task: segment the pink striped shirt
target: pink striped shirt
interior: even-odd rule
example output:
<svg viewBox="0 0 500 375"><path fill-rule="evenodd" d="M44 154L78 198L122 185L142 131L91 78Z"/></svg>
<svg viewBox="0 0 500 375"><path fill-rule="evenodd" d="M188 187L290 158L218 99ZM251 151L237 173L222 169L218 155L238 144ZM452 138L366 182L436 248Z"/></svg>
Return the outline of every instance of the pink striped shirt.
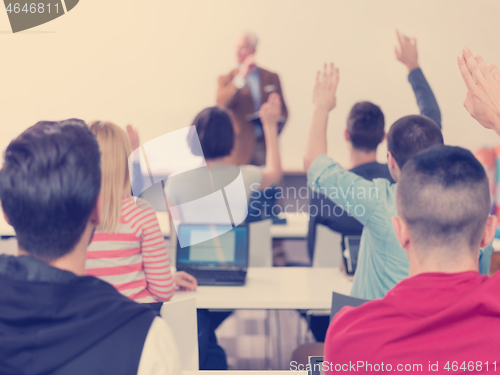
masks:
<svg viewBox="0 0 500 375"><path fill-rule="evenodd" d="M124 295L138 302L145 303L168 301L172 296L175 290L175 284L170 269L170 264L164 238L161 232L153 207L146 201L138 197L136 203L133 197L125 197L122 202L122 215L118 229L116 233L96 232L87 251L86 274L97 277L111 284Z"/></svg>

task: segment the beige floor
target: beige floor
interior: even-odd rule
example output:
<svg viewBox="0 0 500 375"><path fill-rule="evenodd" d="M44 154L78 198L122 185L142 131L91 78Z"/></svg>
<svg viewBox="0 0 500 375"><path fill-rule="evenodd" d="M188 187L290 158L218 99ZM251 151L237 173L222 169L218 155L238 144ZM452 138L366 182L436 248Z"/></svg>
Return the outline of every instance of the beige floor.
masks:
<svg viewBox="0 0 500 375"><path fill-rule="evenodd" d="M228 368L238 370L290 370L290 361L293 351L299 346L305 343L314 341L311 334L307 330L307 324L297 311L285 310L281 311L273 310L242 310L235 312L223 322L216 332L219 342L226 352L228 361Z"/></svg>

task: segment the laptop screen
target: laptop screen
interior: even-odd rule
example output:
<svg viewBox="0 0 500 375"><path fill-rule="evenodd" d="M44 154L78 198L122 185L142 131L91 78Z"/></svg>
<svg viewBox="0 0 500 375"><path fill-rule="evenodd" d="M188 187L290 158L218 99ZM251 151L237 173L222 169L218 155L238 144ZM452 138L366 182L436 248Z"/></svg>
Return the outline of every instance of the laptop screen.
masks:
<svg viewBox="0 0 500 375"><path fill-rule="evenodd" d="M244 226L240 226L230 229L225 225L213 225L181 224L178 229L178 237L183 240L177 242L177 268L216 267L247 267L248 259L248 227ZM192 243L192 245L181 248L179 242L186 243ZM209 238L211 239L200 242L199 239Z"/></svg>

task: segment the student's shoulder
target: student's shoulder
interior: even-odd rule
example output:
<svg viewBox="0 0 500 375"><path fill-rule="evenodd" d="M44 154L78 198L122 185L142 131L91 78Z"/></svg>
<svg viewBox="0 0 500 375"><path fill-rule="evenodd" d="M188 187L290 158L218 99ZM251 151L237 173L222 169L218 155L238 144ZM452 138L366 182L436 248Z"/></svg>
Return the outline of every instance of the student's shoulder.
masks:
<svg viewBox="0 0 500 375"><path fill-rule="evenodd" d="M383 187L388 191L395 192L396 188L396 183L393 183L387 179L383 177L378 177L380 178L375 178L371 181L376 185L382 187Z"/></svg>
<svg viewBox="0 0 500 375"><path fill-rule="evenodd" d="M180 373L180 360L175 338L170 328L164 319L156 316L152 323L145 341L139 365L137 375L156 374L162 374L167 375Z"/></svg>
<svg viewBox="0 0 500 375"><path fill-rule="evenodd" d="M157 343L161 343L168 342L175 339L171 329L165 320L158 316L156 316L152 322L148 333L148 337L152 342Z"/></svg>
<svg viewBox="0 0 500 375"><path fill-rule="evenodd" d="M352 338L364 337L367 333L376 328L387 311L387 303L383 300L377 300L369 301L358 307L346 306L339 311L332 320L329 326L326 339L330 348L341 348L345 346L346 342L350 342Z"/></svg>
<svg viewBox="0 0 500 375"><path fill-rule="evenodd" d="M129 197L124 200L122 207L126 212L123 213L126 215L135 214L140 211L155 212L154 208L151 203L144 199L139 197Z"/></svg>
<svg viewBox="0 0 500 375"><path fill-rule="evenodd" d="M489 278L486 276L482 275L485 279L482 285L483 289L488 293L492 293L498 296L498 292L500 289L500 271L497 271L494 275ZM500 298L499 301L499 307L500 305Z"/></svg>
<svg viewBox="0 0 500 375"><path fill-rule="evenodd" d="M260 180L262 176L262 167L253 165L243 165L239 166L241 173L242 176L246 183L247 182L249 181L253 182L255 181L260 182Z"/></svg>
<svg viewBox="0 0 500 375"><path fill-rule="evenodd" d="M307 172L307 178L310 183L314 183L326 177L335 176L338 174L347 173L351 173L359 177L356 173L349 171L345 169L336 161L327 155L323 154L316 157L311 164Z"/></svg>
<svg viewBox="0 0 500 375"><path fill-rule="evenodd" d="M344 326L349 325L357 325L361 323L365 323L366 319L376 318L381 310L387 308L388 304L385 299L377 299L366 302L360 306L356 307L348 306L343 307L334 317L331 324L334 325Z"/></svg>
<svg viewBox="0 0 500 375"><path fill-rule="evenodd" d="M376 194L377 201L382 202L382 198L392 194L395 190L395 185L385 178L376 178L372 180L366 178L352 171L345 169L337 162L327 155L323 154L316 158L311 165L307 174L308 182L314 186L316 184L321 184L321 181L333 178L339 185L356 186L354 187L370 188L370 196Z"/></svg>
<svg viewBox="0 0 500 375"><path fill-rule="evenodd" d="M392 183L394 183L387 164L383 164L376 162L372 162L370 163L362 164L351 169L351 171L367 179L372 180L378 178L382 178L386 179Z"/></svg>
<svg viewBox="0 0 500 375"><path fill-rule="evenodd" d="M498 298L500 287L500 271L497 271L494 275L490 276L477 274L477 281L473 281L477 283L477 285L470 297L470 298L474 299L475 303L481 305L481 311L491 317L496 317L496 327L500 328L500 305L500 298Z"/></svg>
<svg viewBox="0 0 500 375"><path fill-rule="evenodd" d="M397 186L396 183L393 183L385 178L376 178L372 180L372 181L376 189L379 194L379 197L385 197L386 203L387 204L391 205L395 202L395 198L396 190Z"/></svg>
<svg viewBox="0 0 500 375"><path fill-rule="evenodd" d="M309 170L309 172L316 170L320 170L326 168L334 166L338 166L341 167L339 163L337 162L332 158L325 154L323 154L316 157L311 164Z"/></svg>
<svg viewBox="0 0 500 375"><path fill-rule="evenodd" d="M247 174L258 175L256 174L261 175L262 173L262 167L257 166L253 165L243 165L239 167L243 175L249 175Z"/></svg>
<svg viewBox="0 0 500 375"><path fill-rule="evenodd" d="M366 173L366 168L357 167L350 170L345 169L340 163L336 161L332 158L325 154L317 156L314 160L311 165L308 172L308 177L313 178L316 176L326 173L327 174L333 174L337 173L342 174L350 174L357 177L367 181L372 180L381 180L379 184L391 185L391 181L386 178L386 174L374 174L372 170L370 173Z"/></svg>

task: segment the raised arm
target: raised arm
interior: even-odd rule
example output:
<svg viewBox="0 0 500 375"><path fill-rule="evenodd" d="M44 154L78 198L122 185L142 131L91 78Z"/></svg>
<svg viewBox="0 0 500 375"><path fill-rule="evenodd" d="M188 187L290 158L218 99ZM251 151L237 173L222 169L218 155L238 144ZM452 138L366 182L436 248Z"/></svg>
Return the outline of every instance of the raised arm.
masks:
<svg viewBox="0 0 500 375"><path fill-rule="evenodd" d="M310 187L326 196L354 216L363 224L367 223L370 218L370 214L377 203L380 189L380 196L390 184L388 180L380 179L377 185L373 182L363 178L353 172L347 171L338 163L326 156L327 149L326 134L328 114L336 106L336 90L339 78L338 70L331 63L329 69L325 63L323 73L318 72L313 97L314 109L306 146L306 153L304 159L304 165L307 172L308 183ZM362 207L359 211L355 211L355 207Z"/></svg>
<svg viewBox="0 0 500 375"><path fill-rule="evenodd" d="M409 72L408 79L412 87L419 107L420 113L432 119L441 127L441 113L436 99L432 90L419 66L418 60L417 43L415 38L410 38L404 35L397 30L397 34L399 45L395 48L396 58L406 66Z"/></svg>
<svg viewBox="0 0 500 375"><path fill-rule="evenodd" d="M279 94L281 101L281 114L285 119L285 123L280 123L278 126L278 133L281 133L282 129L283 129L285 124L288 117L288 111L283 94L279 78L279 77L276 73L275 78L275 84L277 88L277 91L275 91Z"/></svg>
<svg viewBox="0 0 500 375"><path fill-rule="evenodd" d="M458 63L460 71L467 88L466 98L464 102L465 107L471 116L479 122L485 128L492 129L500 136L500 70L496 66L492 64L488 66L483 58L477 54L475 58L469 48L464 48L462 53L458 55Z"/></svg>
<svg viewBox="0 0 500 375"><path fill-rule="evenodd" d="M338 68L335 68L332 62L329 69L325 63L323 73L318 70L313 96L313 114L306 145L306 150L304 158L304 167L307 172L312 163L319 155L326 154L327 150L327 143L326 139L327 133L327 125L329 112L335 108L336 104L336 91L339 79L339 73Z"/></svg>
<svg viewBox="0 0 500 375"><path fill-rule="evenodd" d="M220 76L218 80L218 87L217 92L216 103L219 107L226 108L231 108L233 102L236 95L239 90L232 81L231 74L226 76Z"/></svg>
<svg viewBox="0 0 500 375"><path fill-rule="evenodd" d="M245 59L239 68L238 73L234 76L230 75L219 77L217 94L216 101L217 105L224 108L231 108L235 98L240 89L242 89L246 84L246 77L256 69L255 58L253 54Z"/></svg>
<svg viewBox="0 0 500 375"><path fill-rule="evenodd" d="M262 177L260 185L261 190L273 185L280 180L282 176L281 161L278 142L278 122L282 113L282 107L280 95L276 93L273 93L269 95L268 101L261 106L260 112L260 116L263 126L266 148L266 159L265 166L262 171Z"/></svg>
<svg viewBox="0 0 500 375"><path fill-rule="evenodd" d="M460 72L467 88L466 99L465 97L464 106L471 116L481 124L485 128L492 129L500 136L500 70L496 66L492 64L488 66L483 58L479 54L474 57L470 49L466 47L458 56L458 64ZM491 259L491 255L493 251L492 243L485 248L480 250L480 256L479 260L480 266L479 272L483 274L489 274Z"/></svg>

